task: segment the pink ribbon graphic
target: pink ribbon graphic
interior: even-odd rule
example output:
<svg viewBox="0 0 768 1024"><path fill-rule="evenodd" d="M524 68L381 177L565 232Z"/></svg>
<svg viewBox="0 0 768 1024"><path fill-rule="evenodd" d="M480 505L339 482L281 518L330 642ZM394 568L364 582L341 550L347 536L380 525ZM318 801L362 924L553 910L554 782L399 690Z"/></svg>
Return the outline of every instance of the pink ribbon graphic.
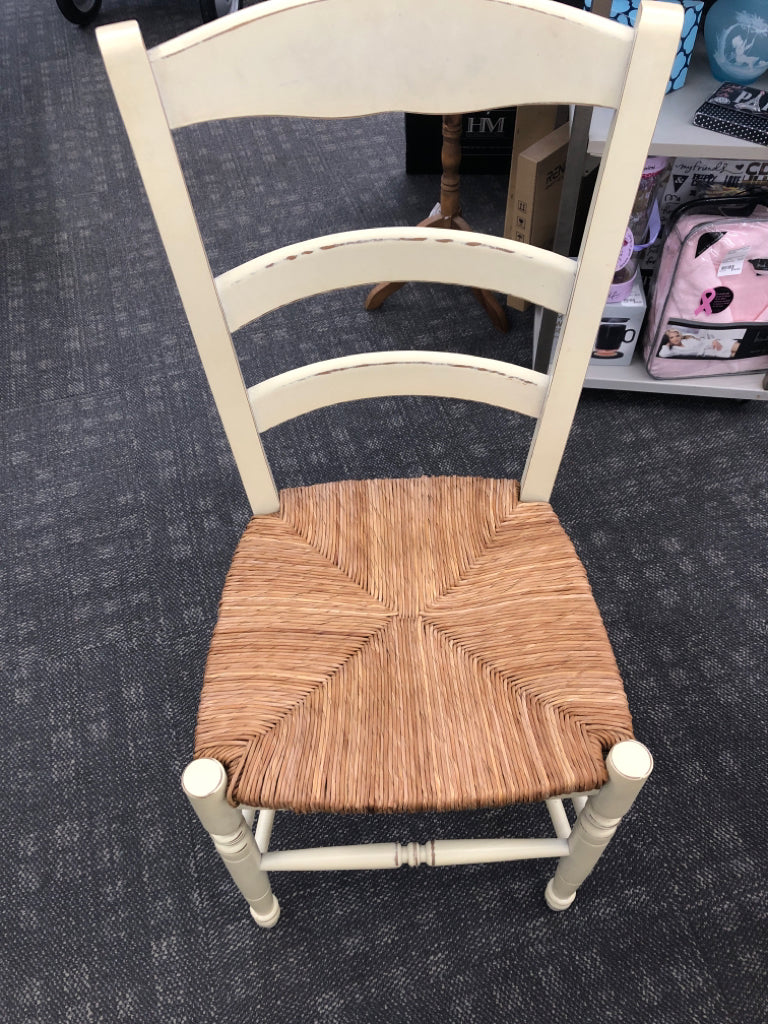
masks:
<svg viewBox="0 0 768 1024"><path fill-rule="evenodd" d="M696 310L694 315L698 315L699 313L703 313L709 316L713 315L713 311L711 305L712 300L716 298L716 291L713 289L707 289L702 294L700 298L700 304Z"/></svg>

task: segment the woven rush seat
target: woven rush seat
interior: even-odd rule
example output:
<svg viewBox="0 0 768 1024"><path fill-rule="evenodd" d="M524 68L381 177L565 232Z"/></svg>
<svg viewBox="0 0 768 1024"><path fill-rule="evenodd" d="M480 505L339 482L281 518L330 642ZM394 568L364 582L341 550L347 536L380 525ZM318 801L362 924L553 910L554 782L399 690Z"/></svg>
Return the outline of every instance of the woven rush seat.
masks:
<svg viewBox="0 0 768 1024"><path fill-rule="evenodd" d="M533 800L599 787L606 781L605 754L614 743L632 737L630 713L615 660L581 562L549 503L520 503L515 481L449 477L338 482L282 491L280 512L251 519L237 548L226 582L205 673L194 755L219 759L227 768L230 801L254 806L311 811L404 811L463 809Z"/></svg>

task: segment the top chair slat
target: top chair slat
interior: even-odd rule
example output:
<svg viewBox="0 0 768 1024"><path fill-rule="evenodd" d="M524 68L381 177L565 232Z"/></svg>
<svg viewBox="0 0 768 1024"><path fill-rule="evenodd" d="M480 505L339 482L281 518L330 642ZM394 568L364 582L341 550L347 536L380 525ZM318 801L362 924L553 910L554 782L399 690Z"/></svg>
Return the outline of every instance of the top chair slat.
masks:
<svg viewBox="0 0 768 1024"><path fill-rule="evenodd" d="M437 114L533 103L575 103L600 106L617 106L632 42L632 31L606 19L596 28L593 16L559 5L557 18L536 0L517 6L498 0L453 0L448 8L439 0L285 0L249 10L236 26L225 22L209 25L153 49L151 59L170 124L175 128L208 119L269 114L320 117L343 117L397 110Z"/></svg>

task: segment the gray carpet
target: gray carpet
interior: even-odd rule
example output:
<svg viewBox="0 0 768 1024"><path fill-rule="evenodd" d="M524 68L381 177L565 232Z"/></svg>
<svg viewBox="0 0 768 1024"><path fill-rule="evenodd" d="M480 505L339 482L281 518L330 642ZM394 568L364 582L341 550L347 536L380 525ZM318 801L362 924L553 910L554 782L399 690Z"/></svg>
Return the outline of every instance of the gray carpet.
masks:
<svg viewBox="0 0 768 1024"><path fill-rule="evenodd" d="M444 1022L758 1024L766 1020L766 568L768 489L766 404L633 394L584 393L553 501L590 573L630 695L638 734L655 754L657 769L634 811L570 911L556 916L542 902L548 863L390 873L275 876L284 916L271 934L255 928L181 795L178 776L189 758L200 678L224 573L249 511L215 416L91 33L66 23L51 0L0 7L2 324L2 523L7 533L2 571L2 756L6 817L0 863L4 946L0 970L0 1019L15 1024L293 1022ZM274 121L184 131L179 142L196 197L211 200L203 225L217 271L276 244L368 224L418 222L437 199L437 179L405 176L402 119L382 117L332 126ZM364 474L519 473L529 428L514 417L454 402L395 400L322 412L273 431L267 441L280 485ZM497 335L467 291L410 284L373 316L362 311L363 289L300 303L241 336L242 364L253 381L305 361L359 348L428 346L529 359L530 317L516 314L510 336ZM535 808L409 820L277 818L274 845L527 832L543 822ZM151 45L200 24L197 0L105 0L101 23L137 17ZM506 182L493 176L464 179L465 216L479 229L499 229Z"/></svg>

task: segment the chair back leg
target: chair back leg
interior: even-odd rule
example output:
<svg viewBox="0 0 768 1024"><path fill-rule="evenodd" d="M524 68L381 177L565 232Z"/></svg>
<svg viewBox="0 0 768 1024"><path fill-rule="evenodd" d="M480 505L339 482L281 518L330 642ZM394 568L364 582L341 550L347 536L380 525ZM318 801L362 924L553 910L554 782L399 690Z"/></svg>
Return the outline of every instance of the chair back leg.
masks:
<svg viewBox="0 0 768 1024"><path fill-rule="evenodd" d="M546 887L545 898L548 906L553 910L565 910L572 904L578 888L591 872L616 831L620 821L630 808L652 770L653 761L650 753L645 746L634 740L619 742L611 749L606 760L609 780L599 792L589 797L579 814L568 841L569 853L560 859L555 874Z"/></svg>
<svg viewBox="0 0 768 1024"><path fill-rule="evenodd" d="M202 824L208 833L236 885L249 904L252 917L260 927L272 928L281 916L279 904L272 891L268 875L260 867L261 854L250 828L240 809L229 804L226 798L227 777L223 765L214 759L202 758L189 763L183 774L182 783L185 793Z"/></svg>

